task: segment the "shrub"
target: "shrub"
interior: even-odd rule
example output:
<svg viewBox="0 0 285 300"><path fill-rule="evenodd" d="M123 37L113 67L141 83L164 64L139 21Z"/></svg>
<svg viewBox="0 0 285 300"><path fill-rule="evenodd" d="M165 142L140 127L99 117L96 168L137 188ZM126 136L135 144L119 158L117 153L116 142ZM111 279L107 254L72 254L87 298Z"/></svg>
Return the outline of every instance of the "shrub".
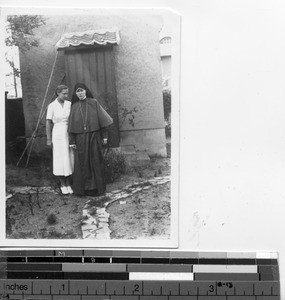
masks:
<svg viewBox="0 0 285 300"><path fill-rule="evenodd" d="M134 118L135 120L135 115L138 111L136 107L129 109L125 107L119 107L119 117L120 121L119 128L122 128L123 125L126 120L128 120L130 126L135 127Z"/></svg>
<svg viewBox="0 0 285 300"><path fill-rule="evenodd" d="M125 156L121 153L111 149L110 148L104 159L105 179L106 183L110 183L115 181L114 180L118 178L120 175L125 174L126 170L126 161Z"/></svg>

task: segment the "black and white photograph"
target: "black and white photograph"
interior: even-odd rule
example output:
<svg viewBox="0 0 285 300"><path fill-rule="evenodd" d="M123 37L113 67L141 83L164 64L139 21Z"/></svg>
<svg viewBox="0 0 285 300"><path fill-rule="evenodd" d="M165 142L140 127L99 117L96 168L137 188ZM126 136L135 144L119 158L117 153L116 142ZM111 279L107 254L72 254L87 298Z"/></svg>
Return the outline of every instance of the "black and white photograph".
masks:
<svg viewBox="0 0 285 300"><path fill-rule="evenodd" d="M127 246L178 247L178 157L179 132L178 128L179 80L180 16L171 10L163 9L67 9L5 8L2 15L4 59L3 63L5 99L5 150L5 205L1 207L5 222L4 240L7 245L42 245L47 242L56 245Z"/></svg>

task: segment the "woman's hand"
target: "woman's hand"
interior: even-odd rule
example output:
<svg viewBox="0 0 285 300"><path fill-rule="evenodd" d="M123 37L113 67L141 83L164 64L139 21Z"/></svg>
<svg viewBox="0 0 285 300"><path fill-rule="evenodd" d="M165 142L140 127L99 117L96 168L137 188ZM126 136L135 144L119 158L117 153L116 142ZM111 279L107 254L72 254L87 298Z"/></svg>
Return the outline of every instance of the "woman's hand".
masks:
<svg viewBox="0 0 285 300"><path fill-rule="evenodd" d="M108 139L107 138L103 138L103 141L102 142L104 146L108 144Z"/></svg>
<svg viewBox="0 0 285 300"><path fill-rule="evenodd" d="M76 149L76 145L74 144L72 144L68 146L71 147L69 148Z"/></svg>
<svg viewBox="0 0 285 300"><path fill-rule="evenodd" d="M51 146L52 144L52 143L51 139L47 139L47 146Z"/></svg>

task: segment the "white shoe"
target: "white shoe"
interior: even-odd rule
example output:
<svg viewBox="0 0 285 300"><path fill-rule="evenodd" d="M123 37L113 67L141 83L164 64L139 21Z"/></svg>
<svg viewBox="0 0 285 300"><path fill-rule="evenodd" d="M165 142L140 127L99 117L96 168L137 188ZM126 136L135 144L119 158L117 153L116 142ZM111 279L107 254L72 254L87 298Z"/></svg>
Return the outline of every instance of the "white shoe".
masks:
<svg viewBox="0 0 285 300"><path fill-rule="evenodd" d="M66 186L62 186L61 189L62 194L66 195L70 193L69 192Z"/></svg>
<svg viewBox="0 0 285 300"><path fill-rule="evenodd" d="M69 194L73 194L73 190L72 190L71 186L68 186L66 187Z"/></svg>

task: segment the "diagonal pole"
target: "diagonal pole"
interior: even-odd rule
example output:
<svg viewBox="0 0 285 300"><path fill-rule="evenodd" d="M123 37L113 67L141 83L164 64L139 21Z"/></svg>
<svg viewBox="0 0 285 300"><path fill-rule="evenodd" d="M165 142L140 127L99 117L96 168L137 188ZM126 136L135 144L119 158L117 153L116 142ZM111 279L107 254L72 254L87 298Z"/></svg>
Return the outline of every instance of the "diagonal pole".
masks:
<svg viewBox="0 0 285 300"><path fill-rule="evenodd" d="M35 140L37 130L41 120L41 117L44 105L46 101L46 98L51 81L51 80L54 70L58 54L58 52L57 51L55 58L52 69L52 71L50 75L44 98L39 115L35 129L32 134L31 138L25 148L20 158L17 163L17 167L18 166L22 159L30 144L31 143L32 145L29 150L28 158L26 163L25 167L27 167L29 160L33 144L34 144L34 138Z"/></svg>
<svg viewBox="0 0 285 300"><path fill-rule="evenodd" d="M28 156L25 167L29 166L28 165L31 153L34 142L38 128L41 121L44 104L45 104L48 91L51 81L54 71L56 62L57 60L58 52L57 50L53 65L51 74L50 75L48 83L45 94L44 99L42 103L41 109L40 111L38 120L36 126L35 131L34 129L35 134L33 134L32 143L32 144L29 150Z"/></svg>
<svg viewBox="0 0 285 300"><path fill-rule="evenodd" d="M47 107L43 113L43 108L46 101L46 99L51 81L54 71L58 55L58 51L57 50L53 65L46 90L39 115L39 116L35 129L32 134L31 138L27 144L23 152L16 165L17 166L18 166L27 150L30 144L31 144L28 155L27 161L25 167L27 167L29 162L30 157L34 142L39 125L44 115ZM61 37L62 37L65 31L65 27L62 32Z"/></svg>

